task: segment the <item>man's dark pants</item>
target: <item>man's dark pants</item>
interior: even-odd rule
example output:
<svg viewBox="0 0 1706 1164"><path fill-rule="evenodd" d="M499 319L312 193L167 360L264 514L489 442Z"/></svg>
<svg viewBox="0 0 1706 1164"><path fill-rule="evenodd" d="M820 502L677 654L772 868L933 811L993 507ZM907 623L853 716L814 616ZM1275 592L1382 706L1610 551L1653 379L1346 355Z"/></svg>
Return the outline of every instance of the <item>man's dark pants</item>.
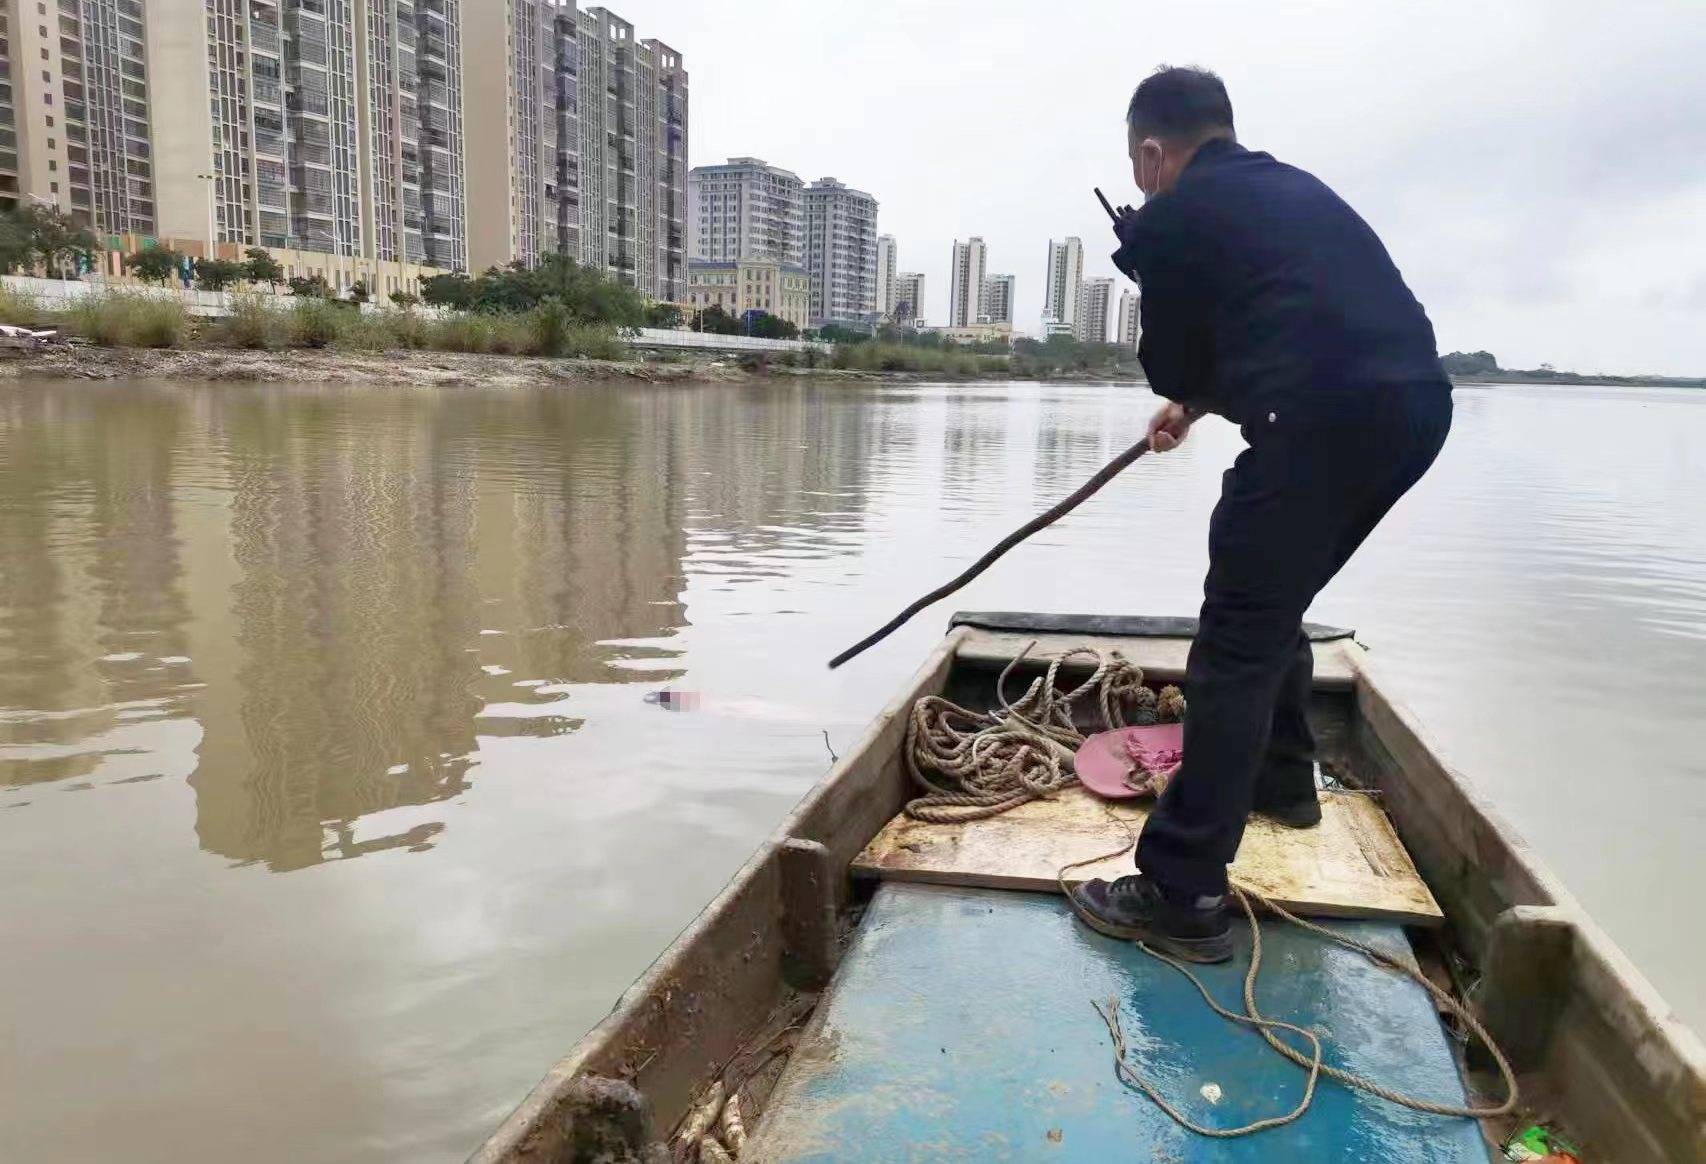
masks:
<svg viewBox="0 0 1706 1164"><path fill-rule="evenodd" d="M1252 418L1242 430L1250 445L1227 472L1209 529L1210 562L1199 630L1188 659L1184 762L1146 823L1137 846L1137 865L1175 895L1213 895L1226 892L1226 866L1234 858L1252 807L1289 804L1314 795L1314 739L1306 718L1312 681L1312 650L1300 624L1311 602L1396 502L1431 466L1449 431L1452 407L1448 384L1433 382L1373 387L1357 393L1310 399Z"/></svg>

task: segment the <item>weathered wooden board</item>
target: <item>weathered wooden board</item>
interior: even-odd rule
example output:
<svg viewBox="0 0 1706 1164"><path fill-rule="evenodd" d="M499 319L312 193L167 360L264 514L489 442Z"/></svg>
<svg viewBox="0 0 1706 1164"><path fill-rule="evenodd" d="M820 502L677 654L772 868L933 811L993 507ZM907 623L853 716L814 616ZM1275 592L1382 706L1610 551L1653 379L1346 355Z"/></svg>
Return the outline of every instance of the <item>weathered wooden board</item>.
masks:
<svg viewBox="0 0 1706 1164"><path fill-rule="evenodd" d="M1004 665L1029 644L1035 643L1025 657L1043 664L1073 649L1088 646L1107 651L1117 651L1156 679L1171 681L1182 679L1192 641L1188 638L1136 638L1043 632L998 631L969 627L955 654L959 660ZM1355 676L1347 657L1346 647L1354 645L1350 640L1341 639L1314 643L1314 686L1329 690L1350 690Z"/></svg>
<svg viewBox="0 0 1706 1164"><path fill-rule="evenodd" d="M899 815L888 823L852 864L854 875L894 880L1039 891L1058 891L1057 872L1063 864L1113 850L1135 837L1147 815L1148 805L1104 803L1076 786L1049 800L1035 801L992 818L954 825L927 824ZM1322 793L1323 821L1316 829L1292 830L1253 816L1230 874L1233 879L1296 911L1317 916L1384 918L1419 924L1440 924L1442 914L1383 812L1370 796L1351 793ZM1094 877L1113 878L1133 871L1129 851L1067 873L1069 885Z"/></svg>

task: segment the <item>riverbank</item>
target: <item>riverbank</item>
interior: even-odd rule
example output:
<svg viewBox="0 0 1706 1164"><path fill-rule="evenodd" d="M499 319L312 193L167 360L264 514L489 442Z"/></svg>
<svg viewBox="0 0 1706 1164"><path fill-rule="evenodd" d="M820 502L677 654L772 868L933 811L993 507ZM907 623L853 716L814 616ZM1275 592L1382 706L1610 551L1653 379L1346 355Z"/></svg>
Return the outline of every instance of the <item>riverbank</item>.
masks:
<svg viewBox="0 0 1706 1164"><path fill-rule="evenodd" d="M0 351L0 378L30 377L81 380L166 379L212 382L323 383L403 387L525 387L589 381L634 381L648 383L732 383L786 379L911 383L983 379L1067 379L1077 382L1134 383L1133 377L1079 371L1050 376L980 373L973 378L944 371L870 370L790 365L760 356L697 355L663 359L631 358L612 360L410 350L371 352L304 348L261 350L221 347L151 348L53 344L32 352Z"/></svg>
<svg viewBox="0 0 1706 1164"><path fill-rule="evenodd" d="M56 345L36 351L0 355L0 376L88 380L167 379L211 382L322 383L402 387L524 387L588 381L636 381L650 383L723 383L790 377L868 381L919 378L915 376L820 368L805 369L730 358L696 357L667 361L638 359L606 360L404 350L367 353L319 349L251 350L228 348L117 348L88 345Z"/></svg>

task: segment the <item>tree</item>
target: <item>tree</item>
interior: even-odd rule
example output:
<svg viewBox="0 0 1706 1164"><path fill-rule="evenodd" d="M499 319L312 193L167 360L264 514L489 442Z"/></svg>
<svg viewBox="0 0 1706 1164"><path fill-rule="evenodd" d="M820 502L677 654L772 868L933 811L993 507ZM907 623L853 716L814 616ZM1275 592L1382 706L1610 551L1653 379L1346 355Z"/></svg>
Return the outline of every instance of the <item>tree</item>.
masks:
<svg viewBox="0 0 1706 1164"><path fill-rule="evenodd" d="M275 290L278 283L284 281L285 275L284 268L266 249L259 247L249 247L245 252L246 260L243 264L244 276L247 280L257 283L267 283L270 288Z"/></svg>
<svg viewBox="0 0 1706 1164"><path fill-rule="evenodd" d="M473 280L463 273L448 273L441 275L423 277L420 282L422 301L428 305L461 309L472 307L474 296Z"/></svg>
<svg viewBox="0 0 1706 1164"><path fill-rule="evenodd" d="M24 218L15 212L0 216L0 273L12 274L22 268L32 267L34 263L33 236Z"/></svg>
<svg viewBox="0 0 1706 1164"><path fill-rule="evenodd" d="M370 298L370 292L364 280L356 280L349 289L349 299L357 305L365 304Z"/></svg>
<svg viewBox="0 0 1706 1164"><path fill-rule="evenodd" d="M91 262L98 245L94 235L65 212L56 207L37 205L21 205L14 213L21 216L30 238L31 250L48 272L63 277L66 267L74 264L80 259Z"/></svg>
<svg viewBox="0 0 1706 1164"><path fill-rule="evenodd" d="M818 329L818 338L828 342L839 344L855 344L869 341L873 338L870 333L834 324L826 324Z"/></svg>
<svg viewBox="0 0 1706 1164"><path fill-rule="evenodd" d="M393 305L406 311L422 302L420 296L406 290L399 290L391 293L390 299Z"/></svg>
<svg viewBox="0 0 1706 1164"><path fill-rule="evenodd" d="M293 297L326 299L330 297L332 291L323 276L314 275L312 276L290 278L288 282L290 293Z"/></svg>
<svg viewBox="0 0 1706 1164"><path fill-rule="evenodd" d="M794 339L798 337L799 329L794 323L760 310L746 312L746 334L756 337L774 339Z"/></svg>
<svg viewBox="0 0 1706 1164"><path fill-rule="evenodd" d="M730 315L719 305L713 305L699 312L694 322L694 329L706 333L732 335L745 333L741 321Z"/></svg>
<svg viewBox="0 0 1706 1164"><path fill-rule="evenodd" d="M1471 353L1453 352L1443 357L1441 362L1448 375L1494 375L1500 370L1496 358L1490 353L1483 350Z"/></svg>
<svg viewBox="0 0 1706 1164"><path fill-rule="evenodd" d="M196 283L200 289L210 291L222 291L235 284L243 278L246 270L245 264L232 260L202 258L195 261L194 272Z"/></svg>
<svg viewBox="0 0 1706 1164"><path fill-rule="evenodd" d="M647 306L646 313L645 326L653 328L668 329L678 328L682 321L682 313L679 307L674 304L666 302L655 302Z"/></svg>
<svg viewBox="0 0 1706 1164"><path fill-rule="evenodd" d="M134 253L125 259L125 266L134 276L146 282L164 285L178 276L183 256L174 250L164 247L157 247Z"/></svg>

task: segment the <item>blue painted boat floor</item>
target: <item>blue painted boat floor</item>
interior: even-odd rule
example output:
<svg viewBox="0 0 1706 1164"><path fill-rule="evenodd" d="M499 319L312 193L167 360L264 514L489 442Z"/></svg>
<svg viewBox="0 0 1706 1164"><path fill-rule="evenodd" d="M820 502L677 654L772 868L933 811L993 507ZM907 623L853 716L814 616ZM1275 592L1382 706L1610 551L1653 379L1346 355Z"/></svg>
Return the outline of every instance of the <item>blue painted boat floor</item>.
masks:
<svg viewBox="0 0 1706 1164"><path fill-rule="evenodd" d="M1116 1081L1109 1033L1090 1002L1118 998L1133 1066L1193 1120L1226 1128L1292 1109L1303 1092L1305 1072L1272 1052L1256 1033L1214 1016L1184 976L1130 944L1100 936L1078 923L1059 896L887 882L879 888L810 1029L800 1041L743 1161L1192 1161L1197 1160L1453 1162L1490 1159L1476 1122L1416 1113L1322 1079L1310 1110L1292 1125L1237 1139L1207 1139L1180 1129L1146 1097ZM1256 998L1264 1014L1312 1026L1323 1036L1328 1062L1421 1097L1459 1104L1466 1098L1448 1041L1425 991L1356 954L1270 918L1263 923L1264 961ZM1247 928L1238 921L1239 953L1230 964L1202 968L1204 981L1222 1005L1239 1012L1248 960ZM1410 960L1408 941L1395 923L1340 922L1340 931Z"/></svg>

